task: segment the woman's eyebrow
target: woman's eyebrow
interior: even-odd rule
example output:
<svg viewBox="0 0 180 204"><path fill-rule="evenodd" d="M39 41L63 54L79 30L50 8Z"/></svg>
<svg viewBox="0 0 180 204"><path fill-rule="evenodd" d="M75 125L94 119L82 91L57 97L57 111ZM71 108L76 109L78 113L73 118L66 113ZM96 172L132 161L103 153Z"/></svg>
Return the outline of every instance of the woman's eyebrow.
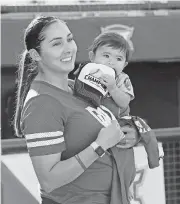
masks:
<svg viewBox="0 0 180 204"><path fill-rule="evenodd" d="M63 38L61 37L56 37L49 41L50 42L51 42L55 40L61 40ZM72 36L72 33L69 33L67 36L67 37Z"/></svg>
<svg viewBox="0 0 180 204"><path fill-rule="evenodd" d="M51 42L55 40L61 40L63 38L61 37L56 37L49 41L50 42Z"/></svg>

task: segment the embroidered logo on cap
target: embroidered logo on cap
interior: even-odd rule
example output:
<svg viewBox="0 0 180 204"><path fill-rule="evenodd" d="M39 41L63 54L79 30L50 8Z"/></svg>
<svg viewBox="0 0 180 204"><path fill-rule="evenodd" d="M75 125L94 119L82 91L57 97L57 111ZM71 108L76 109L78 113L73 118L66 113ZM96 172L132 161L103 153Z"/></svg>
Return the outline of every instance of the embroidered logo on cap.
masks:
<svg viewBox="0 0 180 204"><path fill-rule="evenodd" d="M102 73L112 75L115 79L115 71L111 68L107 66L100 64L93 63L89 63L85 65L81 71L78 77L79 80L88 85L92 87L100 92L105 96L106 95L108 91L106 86L101 83L100 79L95 76L92 74L90 74L96 70L100 70Z"/></svg>

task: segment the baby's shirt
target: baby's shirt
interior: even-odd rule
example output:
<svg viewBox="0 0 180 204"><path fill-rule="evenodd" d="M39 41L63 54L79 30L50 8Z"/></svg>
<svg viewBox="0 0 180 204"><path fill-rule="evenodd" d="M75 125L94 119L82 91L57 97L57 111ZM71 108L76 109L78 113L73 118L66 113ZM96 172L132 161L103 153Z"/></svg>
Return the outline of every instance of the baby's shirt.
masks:
<svg viewBox="0 0 180 204"><path fill-rule="evenodd" d="M123 72L121 74L116 77L116 84L119 89L124 92L129 94L131 98L132 101L134 98L134 92L132 84L128 75Z"/></svg>

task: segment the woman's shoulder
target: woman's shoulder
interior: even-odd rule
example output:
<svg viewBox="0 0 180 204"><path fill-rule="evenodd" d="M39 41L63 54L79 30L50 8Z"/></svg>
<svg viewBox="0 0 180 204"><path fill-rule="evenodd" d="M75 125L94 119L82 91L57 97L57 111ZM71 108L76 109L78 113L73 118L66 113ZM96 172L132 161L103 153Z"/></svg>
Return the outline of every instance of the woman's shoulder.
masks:
<svg viewBox="0 0 180 204"><path fill-rule="evenodd" d="M48 128L49 125L56 125L58 128L60 124L60 121L66 121L67 115L63 105L57 100L51 96L47 94L39 94L35 96L34 96L28 100L23 108L21 118L22 126L23 130L26 129L27 131L27 124L32 126L37 123L40 127L38 129L42 127L42 125L46 125L45 126L44 128Z"/></svg>
<svg viewBox="0 0 180 204"><path fill-rule="evenodd" d="M56 105L61 106L63 106L63 102L64 100L68 101L69 97L69 94L62 90L54 86L43 81L35 81L32 85L26 97L25 104L25 106L33 103L34 104L38 104L43 106L48 105L55 106L56 108ZM70 81L68 78L68 82L71 89L73 89L74 85L74 81L70 79Z"/></svg>
<svg viewBox="0 0 180 204"><path fill-rule="evenodd" d="M25 105L29 103L35 103L33 102L39 103L43 105L44 104L52 103L56 103L59 101L56 98L51 95L50 95L47 93L38 93L36 90L32 89L28 92L25 102Z"/></svg>
<svg viewBox="0 0 180 204"><path fill-rule="evenodd" d="M60 102L55 98L50 95L43 93L45 94L40 94L35 91L36 90L31 89L28 94L25 101L24 105L23 112L32 112L32 110L47 111L55 112L56 113L62 110L64 110L64 108Z"/></svg>

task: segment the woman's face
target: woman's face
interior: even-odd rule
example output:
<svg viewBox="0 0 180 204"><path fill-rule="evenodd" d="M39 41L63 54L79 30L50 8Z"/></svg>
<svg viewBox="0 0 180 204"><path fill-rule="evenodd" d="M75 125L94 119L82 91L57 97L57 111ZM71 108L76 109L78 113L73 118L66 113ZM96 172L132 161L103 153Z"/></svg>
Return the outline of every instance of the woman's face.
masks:
<svg viewBox="0 0 180 204"><path fill-rule="evenodd" d="M45 38L41 43L41 50L40 56L41 60L39 62L42 67L44 72L47 70L56 73L62 73L67 74L74 69L74 65L76 57L77 47L75 41L73 40L73 36L66 24L60 21L57 21L48 26L43 32L43 34Z"/></svg>

